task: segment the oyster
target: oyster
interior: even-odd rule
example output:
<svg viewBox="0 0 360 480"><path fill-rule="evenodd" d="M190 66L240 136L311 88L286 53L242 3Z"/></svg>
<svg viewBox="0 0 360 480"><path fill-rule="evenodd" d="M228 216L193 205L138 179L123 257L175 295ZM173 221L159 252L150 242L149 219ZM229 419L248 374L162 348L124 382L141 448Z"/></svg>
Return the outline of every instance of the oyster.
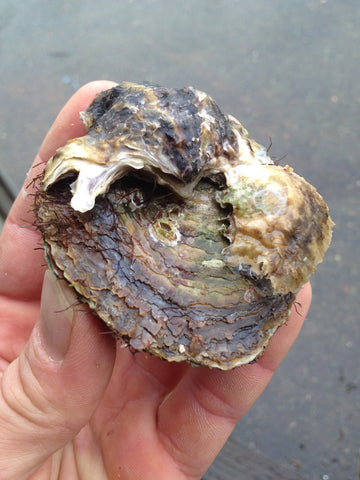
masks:
<svg viewBox="0 0 360 480"><path fill-rule="evenodd" d="M330 243L332 224L326 204L316 190L288 167L275 166L264 148L249 138L245 128L234 118L223 114L212 98L195 88L169 89L148 84L123 83L98 95L82 116L88 132L84 137L74 139L58 150L47 164L35 202L37 223L43 237L48 265L61 277L66 279L79 295L115 334L136 350L143 350L170 361L185 361L226 370L258 359L278 327L285 322L296 293L314 271Z"/></svg>

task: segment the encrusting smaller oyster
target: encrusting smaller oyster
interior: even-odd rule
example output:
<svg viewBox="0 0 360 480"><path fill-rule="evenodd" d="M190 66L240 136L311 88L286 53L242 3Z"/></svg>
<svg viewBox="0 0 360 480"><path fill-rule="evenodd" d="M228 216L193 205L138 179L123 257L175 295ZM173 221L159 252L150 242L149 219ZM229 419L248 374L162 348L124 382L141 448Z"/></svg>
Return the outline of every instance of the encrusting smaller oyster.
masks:
<svg viewBox="0 0 360 480"><path fill-rule="evenodd" d="M264 148L249 138L245 129L235 118L225 115L208 95L193 88L169 89L148 84L123 83L98 95L82 116L88 132L84 137L74 139L58 150L46 166L35 206L38 227L43 237L47 261L51 269L70 284L78 294L115 334L136 350L146 351L169 361L185 361L226 370L258 359L279 326L285 322L296 293L316 269L330 243L332 224L326 204L316 190L290 168L274 165Z"/></svg>

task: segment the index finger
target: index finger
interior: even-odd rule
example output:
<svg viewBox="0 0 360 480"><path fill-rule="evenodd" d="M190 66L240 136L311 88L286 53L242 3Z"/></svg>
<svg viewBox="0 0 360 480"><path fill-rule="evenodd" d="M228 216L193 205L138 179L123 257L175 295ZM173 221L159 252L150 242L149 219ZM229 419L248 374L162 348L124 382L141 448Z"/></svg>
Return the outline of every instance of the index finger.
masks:
<svg viewBox="0 0 360 480"><path fill-rule="evenodd" d="M310 306L311 298L311 286L307 282L297 295L298 307L293 306L291 313L285 325L280 328L271 340L263 356L255 363L251 365L243 365L229 371L212 370L205 368L192 369L184 376L171 393L163 401L157 413L157 421L160 437L168 451L186 473L190 472L194 478L201 475L212 462L231 433L236 423L252 406L266 387L275 371L290 349L300 331Z"/></svg>
<svg viewBox="0 0 360 480"><path fill-rule="evenodd" d="M34 221L33 208L34 181L42 172L44 165L60 146L64 145L67 140L85 134L85 128L80 118L80 112L86 109L96 94L117 84L107 81L98 81L87 84L81 88L73 95L60 112L47 134L30 170L27 178L9 213L0 237L0 294L14 298L34 299L40 296L43 278L45 270L41 266L44 262L43 252L38 248L41 246L39 234L33 226Z"/></svg>

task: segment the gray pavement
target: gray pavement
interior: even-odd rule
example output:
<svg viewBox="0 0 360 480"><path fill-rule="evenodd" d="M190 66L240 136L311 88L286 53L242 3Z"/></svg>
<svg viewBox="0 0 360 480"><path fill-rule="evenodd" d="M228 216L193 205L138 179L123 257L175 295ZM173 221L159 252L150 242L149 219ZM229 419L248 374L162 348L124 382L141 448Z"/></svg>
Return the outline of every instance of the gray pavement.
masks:
<svg viewBox="0 0 360 480"><path fill-rule="evenodd" d="M238 424L232 437L233 441L285 468L294 471L311 480L355 479L360 444L359 413L360 396L359 321L358 305L359 291L360 108L360 9L358 0L252 0L182 0L90 1L0 0L0 170L19 190L43 137L62 105L80 85L95 79L142 81L148 80L169 86L192 85L212 95L225 111L240 119L255 139L267 146L272 138L272 154L278 157L288 154L284 160L317 187L327 202L336 225L332 246L313 279L313 304L307 321L298 341L258 403ZM220 460L231 454L231 448L222 452Z"/></svg>

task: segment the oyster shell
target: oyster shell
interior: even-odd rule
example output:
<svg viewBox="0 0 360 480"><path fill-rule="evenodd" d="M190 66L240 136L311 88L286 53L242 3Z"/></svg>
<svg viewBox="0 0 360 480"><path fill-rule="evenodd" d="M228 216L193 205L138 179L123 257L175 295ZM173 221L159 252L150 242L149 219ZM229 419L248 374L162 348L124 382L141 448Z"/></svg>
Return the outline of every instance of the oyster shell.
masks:
<svg viewBox="0 0 360 480"><path fill-rule="evenodd" d="M257 359L278 327L285 322L296 293L314 271L330 244L332 224L326 204L316 190L288 167L275 166L264 148L249 138L245 129L235 118L225 115L208 95L193 88L174 89L125 82L98 95L82 116L88 132L84 137L71 140L55 154L46 166L35 205L38 226L43 236L47 260L51 268L68 282L115 334L135 349L149 352L169 361L185 361L226 370Z"/></svg>

